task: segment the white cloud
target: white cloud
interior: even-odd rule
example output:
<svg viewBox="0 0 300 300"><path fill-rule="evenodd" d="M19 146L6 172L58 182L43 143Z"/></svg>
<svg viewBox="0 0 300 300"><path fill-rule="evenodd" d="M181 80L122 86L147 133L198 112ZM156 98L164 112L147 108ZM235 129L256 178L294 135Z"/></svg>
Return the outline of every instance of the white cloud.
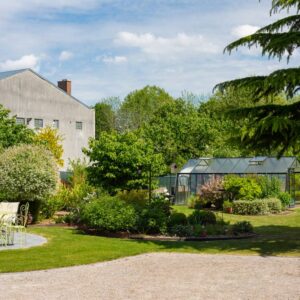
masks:
<svg viewBox="0 0 300 300"><path fill-rule="evenodd" d="M124 63L128 61L127 57L123 56L103 56L105 57L101 57L101 60L105 63L119 64Z"/></svg>
<svg viewBox="0 0 300 300"><path fill-rule="evenodd" d="M11 60L9 59L5 61L0 63L0 70L2 71L6 71L20 69L30 68L38 71L39 67L39 57L38 57L33 54L29 54L31 55L25 55L23 56L19 59L15 60Z"/></svg>
<svg viewBox="0 0 300 300"><path fill-rule="evenodd" d="M62 61L66 61L72 58L73 57L73 53L68 51L63 51L60 53L59 60Z"/></svg>
<svg viewBox="0 0 300 300"><path fill-rule="evenodd" d="M140 49L144 52L150 54L171 54L194 53L215 53L218 51L218 47L214 44L208 41L201 35L190 35L183 33L178 33L175 37L165 38L167 37L156 36L152 33L138 34L130 32L119 32L116 40L115 38L115 43L120 46L135 47Z"/></svg>
<svg viewBox="0 0 300 300"><path fill-rule="evenodd" d="M239 38L249 35L253 34L254 33L261 28L257 26L250 25L244 24L246 25L241 25L233 28L231 32L232 34L233 35Z"/></svg>

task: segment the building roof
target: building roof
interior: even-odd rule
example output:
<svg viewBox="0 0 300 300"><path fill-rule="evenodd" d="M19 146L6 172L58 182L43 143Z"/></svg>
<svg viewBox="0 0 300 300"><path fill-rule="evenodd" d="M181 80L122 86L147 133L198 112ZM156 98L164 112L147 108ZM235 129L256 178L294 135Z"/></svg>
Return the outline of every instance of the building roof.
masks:
<svg viewBox="0 0 300 300"><path fill-rule="evenodd" d="M82 105L90 109L92 108L78 99L67 93L54 84L31 69L29 68L26 69L14 70L10 71L0 72L0 80L2 80L13 76L24 72L26 71L30 71L31 72L40 78L53 86L61 92L65 93L66 95L70 97L74 100L78 102Z"/></svg>
<svg viewBox="0 0 300 300"><path fill-rule="evenodd" d="M299 164L296 157L282 157L278 159L275 157L252 157L244 158L238 157L240 158L206 158L192 159L187 162L179 173L183 173L187 174L191 173L200 174L280 174L287 173L289 168L296 168Z"/></svg>

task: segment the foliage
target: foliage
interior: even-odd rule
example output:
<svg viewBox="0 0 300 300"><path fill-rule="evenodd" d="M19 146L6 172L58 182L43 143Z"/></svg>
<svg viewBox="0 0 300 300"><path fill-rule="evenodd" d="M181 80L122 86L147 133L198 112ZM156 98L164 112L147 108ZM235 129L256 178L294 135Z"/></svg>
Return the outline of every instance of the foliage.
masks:
<svg viewBox="0 0 300 300"><path fill-rule="evenodd" d="M232 225L232 229L235 234L244 233L253 233L254 231L252 224L248 221L239 221L241 222L236 222L236 223Z"/></svg>
<svg viewBox="0 0 300 300"><path fill-rule="evenodd" d="M171 235L182 237L194 236L193 235L193 230L191 225L177 224L173 226L172 226L169 231Z"/></svg>
<svg viewBox="0 0 300 300"><path fill-rule="evenodd" d="M56 164L52 154L43 147L34 145L20 145L11 147L4 151L0 156L0 196L3 200L18 201L32 201L37 200L41 201L46 199L50 195L55 192L58 181L58 172Z"/></svg>
<svg viewBox="0 0 300 300"><path fill-rule="evenodd" d="M203 204L200 199L200 196L198 195L192 195L188 197L187 201L187 205L189 208L198 209L202 208Z"/></svg>
<svg viewBox="0 0 300 300"><path fill-rule="evenodd" d="M233 207L233 203L231 201L227 200L226 199L223 203L223 210L226 211L229 209Z"/></svg>
<svg viewBox="0 0 300 300"><path fill-rule="evenodd" d="M105 132L100 135L99 140L92 140L90 143L90 148L84 151L90 159L91 164L88 168L89 181L94 185L102 187L112 193L122 190L138 189L144 187L148 187L150 167L152 177L159 176L165 172L162 154L155 154L153 145L140 138L132 132L120 134L114 133L110 134ZM140 175L138 170L141 171Z"/></svg>
<svg viewBox="0 0 300 300"><path fill-rule="evenodd" d="M247 200L242 200L234 201L233 204L233 213L243 215L262 215L270 213L275 213L280 212L282 207L281 204L280 200L276 198L269 198L267 199L258 199L249 201Z"/></svg>
<svg viewBox="0 0 300 300"><path fill-rule="evenodd" d="M212 178L212 179L203 185L202 184L200 192L201 194L201 198L205 200L205 201L215 205L216 208L220 208L222 206L223 196L223 180L220 178Z"/></svg>
<svg viewBox="0 0 300 300"><path fill-rule="evenodd" d="M292 198L290 194L286 192L282 192L278 194L278 197L280 200L283 208L285 208L289 206L291 204Z"/></svg>
<svg viewBox="0 0 300 300"><path fill-rule="evenodd" d="M268 207L268 211L271 213L277 213L281 211L282 209L282 205L280 199L276 198L269 198L265 199L266 202Z"/></svg>
<svg viewBox="0 0 300 300"><path fill-rule="evenodd" d="M0 151L2 147L3 148L6 148L10 147L14 145L23 144L28 144L32 143L34 135L34 131L28 128L24 125L16 124L16 119L14 118L10 118L9 115L9 110L6 110L0 103Z"/></svg>
<svg viewBox="0 0 300 300"><path fill-rule="evenodd" d="M138 218L137 227L139 232L148 233L167 233L167 227L170 215L170 210L171 210L169 201L162 198L155 198L148 202L147 204L142 210L138 212Z"/></svg>
<svg viewBox="0 0 300 300"><path fill-rule="evenodd" d="M63 166L64 162L62 158L63 152L63 148L62 143L63 139L61 135L59 134L58 129L52 128L50 126L46 126L38 131L34 138L35 143L39 145L44 145L53 155L56 161L59 166Z"/></svg>
<svg viewBox="0 0 300 300"><path fill-rule="evenodd" d="M187 218L185 214L183 213L173 212L170 216L169 223L168 221L168 226L172 228L173 227L176 225L186 225L187 223Z"/></svg>
<svg viewBox="0 0 300 300"><path fill-rule="evenodd" d="M118 126L120 131L123 132L129 130L134 130L140 128L144 124L148 122L160 109L164 104L172 103L174 101L172 97L161 88L154 86L147 86L142 89L134 91L127 95L122 103L118 113L119 115L119 122Z"/></svg>
<svg viewBox="0 0 300 300"><path fill-rule="evenodd" d="M203 225L212 224L216 224L216 215L211 211L205 211L195 210L188 218L188 220L189 224L194 225L200 224Z"/></svg>
<svg viewBox="0 0 300 300"><path fill-rule="evenodd" d="M125 191L120 191L117 193L117 197L126 203L129 204L133 205L134 207L141 208L145 207L149 199L149 197L148 190L129 190L131 191L123 190Z"/></svg>
<svg viewBox="0 0 300 300"><path fill-rule="evenodd" d="M135 211L131 206L127 205L122 201L115 197L107 196L102 196L101 198L93 200L92 202L86 204L83 209L81 216L81 222L90 228L96 229L100 231L108 231L112 232L123 231L130 231L134 229L136 222L136 215Z"/></svg>
<svg viewBox="0 0 300 300"><path fill-rule="evenodd" d="M256 181L255 178L247 176L248 177L240 177L236 175L226 175L224 178L224 188L226 192L229 199L231 200L238 199L242 199L251 200L256 198L260 196L262 192L260 187Z"/></svg>
<svg viewBox="0 0 300 300"><path fill-rule="evenodd" d="M61 197L63 186L61 185L57 192L53 195L50 195L47 199L47 200L42 203L41 206L41 213L44 218L52 218L55 213L56 212L63 209L65 205L64 198L65 197Z"/></svg>
<svg viewBox="0 0 300 300"><path fill-rule="evenodd" d="M98 139L101 133L104 132L111 132L115 130L116 128L116 114L113 109L111 105L107 103L106 103L101 102L96 104L94 108L95 110L95 133L96 139Z"/></svg>
<svg viewBox="0 0 300 300"><path fill-rule="evenodd" d="M256 177L256 180L259 185L261 189L261 193L260 197L263 198L275 197L278 196L281 190L281 181L276 177L271 177L264 175Z"/></svg>
<svg viewBox="0 0 300 300"><path fill-rule="evenodd" d="M300 103L297 99L296 102L286 105L274 104L258 105L257 107L243 108L232 111L231 115L250 120L241 132L241 142L249 148L255 151L259 151L265 149L271 151L275 149L279 157L291 147L296 152L300 151L299 138L300 127L298 122L300 114ZM230 52L240 46L261 46L262 54L271 57L276 57L280 59L287 54L287 63L300 44L299 24L300 18L298 12L296 15L289 16L276 21L272 24L265 26L253 34L242 38L228 45L225 50ZM225 94L228 89L238 90L241 88L246 88L251 92L253 101L257 101L263 98L268 98L272 101L274 96L284 93L289 98L295 97L300 89L300 67L288 69L281 69L274 72L267 76L257 76L244 78L230 81L218 84L216 88ZM271 13L276 13L283 9L288 9L295 6L299 13L299 0L273 0Z"/></svg>

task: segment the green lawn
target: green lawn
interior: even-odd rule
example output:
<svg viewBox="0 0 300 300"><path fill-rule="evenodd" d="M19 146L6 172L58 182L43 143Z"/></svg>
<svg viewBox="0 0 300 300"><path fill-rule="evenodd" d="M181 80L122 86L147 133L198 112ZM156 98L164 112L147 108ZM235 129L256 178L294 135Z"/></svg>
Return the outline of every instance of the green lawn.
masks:
<svg viewBox="0 0 300 300"><path fill-rule="evenodd" d="M202 253L212 253L252 255L263 255L300 256L300 209L297 209L288 215L249 217L224 214L224 219L234 222L238 220L250 220L255 227L255 231L261 235L257 238L244 240L217 241L205 242L154 242L107 238L82 234L74 229L61 227L37 227L28 229L30 232L42 235L48 238L48 243L42 246L29 249L17 250L0 251L0 272L9 272L45 269L91 263L109 260L127 256L150 252L166 251L171 252ZM191 213L191 211L183 207L175 207L176 210Z"/></svg>

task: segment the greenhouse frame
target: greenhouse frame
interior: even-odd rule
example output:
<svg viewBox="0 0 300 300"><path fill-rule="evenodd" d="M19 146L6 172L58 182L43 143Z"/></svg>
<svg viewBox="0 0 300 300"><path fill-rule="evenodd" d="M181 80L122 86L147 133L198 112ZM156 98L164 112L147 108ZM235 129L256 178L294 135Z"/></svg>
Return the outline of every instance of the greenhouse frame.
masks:
<svg viewBox="0 0 300 300"><path fill-rule="evenodd" d="M176 177L175 194L175 204L186 204L188 197L192 195L199 195L200 193L201 187L212 179L221 178L226 175L233 174L240 176L245 176L249 175L254 176L262 176L277 177L282 183L281 187L282 191L290 192L294 203L300 200L300 163L296 157L283 157L279 158L273 157L260 156L256 157L220 158L207 158L203 157L198 159L192 159L188 161L177 175Z"/></svg>

